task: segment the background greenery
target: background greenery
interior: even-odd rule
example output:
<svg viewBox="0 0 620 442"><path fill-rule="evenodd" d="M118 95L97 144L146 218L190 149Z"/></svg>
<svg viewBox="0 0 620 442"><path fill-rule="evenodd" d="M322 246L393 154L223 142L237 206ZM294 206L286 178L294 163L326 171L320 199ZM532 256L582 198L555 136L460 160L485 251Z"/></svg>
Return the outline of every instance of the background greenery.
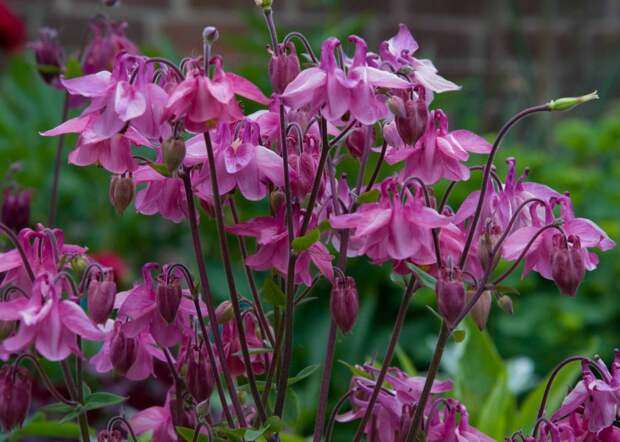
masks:
<svg viewBox="0 0 620 442"><path fill-rule="evenodd" d="M456 380L455 395L466 403L475 422L495 438L531 422L540 392L535 386L563 357L577 353L600 353L608 359L620 340L620 305L617 301L620 276L620 249L603 254L598 270L588 274L576 298L561 297L554 285L533 275L522 281L517 274L509 280L522 294L514 298L515 313L510 317L494 306L487 335L469 328L465 342L451 344L444 361L444 373ZM504 160L511 155L517 157L520 170L529 166L531 180L545 182L560 191L570 190L577 212L596 221L616 240L620 233L620 157L620 105L608 96L578 114L537 116L522 123L508 139L497 162L501 177L505 173ZM87 245L93 252L113 252L123 258L130 272L124 284L131 284L145 261L186 262L193 268L187 225L176 225L156 217L146 217L129 210L119 218L107 201L108 172L97 168L79 168L63 163L58 220L69 242ZM58 124L63 94L41 83L28 56L17 56L6 67L0 78L0 177L17 161L23 166L16 179L23 185L33 189L32 222L46 222L52 169L56 140L42 137L37 133ZM389 267L373 267L362 258L350 260L349 271L356 279L361 298L361 312L352 334L339 340L336 359L352 364L383 355L402 292L389 278ZM293 372L310 365L322 363L328 326L328 285L321 283L314 291L315 300L300 307L297 315ZM414 299L401 337L398 362L403 368L424 370L430 358L439 323L423 306L434 302L432 291L424 288ZM465 91L437 98L434 105L446 108L453 127L482 131L492 138L493 128L483 128L477 116L486 102L478 93L477 79L460 79ZM249 19L249 27L255 30L256 38L227 42L248 55L239 71L269 91L265 70L264 33L261 23ZM287 408L296 434L308 435L311 431L319 384L319 372L296 386L297 400ZM209 273L217 296L223 299L227 293L212 224L204 215L201 227L205 239ZM335 401L347 388L351 373L344 364L336 363L330 396ZM346 35L359 25L356 18L310 37L315 43L328 34ZM162 387L150 382L145 401L160 402ZM475 184L458 186L451 201L455 207ZM557 390L561 395L573 379L577 370L568 370ZM244 205L245 218L265 210L261 204ZM351 426L339 427L338 440L350 440ZM104 378L105 388L120 389L118 377ZM516 110L513 102L506 104L506 113ZM242 273L238 273L239 286L246 287ZM70 148L76 140L68 136L67 144Z"/></svg>

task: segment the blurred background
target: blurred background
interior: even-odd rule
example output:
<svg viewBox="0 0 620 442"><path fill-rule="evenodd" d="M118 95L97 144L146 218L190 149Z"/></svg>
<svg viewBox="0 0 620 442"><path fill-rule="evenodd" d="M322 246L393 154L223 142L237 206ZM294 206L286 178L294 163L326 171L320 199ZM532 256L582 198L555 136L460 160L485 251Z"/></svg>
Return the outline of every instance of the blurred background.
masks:
<svg viewBox="0 0 620 442"><path fill-rule="evenodd" d="M537 116L521 123L509 136L496 165L503 177L505 158L516 155L520 172L528 166L531 180L545 182L559 191L570 191L578 213L599 223L616 242L620 234L620 0L595 0L274 0L275 17L281 34L294 29L307 33L317 51L321 40L331 34L343 38L354 32L368 39L371 49L397 31L398 22L406 23L421 46L418 56L432 59L443 76L464 86L461 92L436 97L434 106L446 109L452 128L465 128L492 137L503 121L522 108L561 96L581 95L597 88L602 99L570 113ZM215 50L224 54L225 66L248 77L268 93L270 89L266 71L268 38L262 18L251 0L124 0L120 7L106 8L97 0L12 0L4 2L24 24L20 27L0 17L0 39L3 46L0 79L0 177L4 177L15 162L21 163L12 178L32 191L32 223L46 220L56 140L40 137L37 133L59 123L63 94L41 82L25 44L44 26L56 27L67 50L76 49L85 36L89 18L99 12L128 22L128 35L146 54L159 54L178 60L183 56L200 54L202 27L217 25L221 36ZM599 353L609 359L614 347L620 346L620 249L603 254L597 271L588 274L576 298L561 297L554 285L533 275L522 281L517 274L509 281L519 290L512 317L494 306L489 323L489 333L510 374L509 387L519 399L563 357L577 353ZM107 200L108 173L96 168L76 168L64 162L62 174L58 220L70 242L87 245L97 256L117 262L124 286L130 286L145 261L191 263L190 240L186 227L128 211L118 218ZM370 267L363 259L354 259L349 266L361 294L361 314L353 333L339 341L337 359L353 364L370 357L382 358L402 291L389 278L389 268ZM322 362L328 326L327 301L330 286L320 283L313 293L317 300L299 307L294 370ZM425 369L430 359L438 322L423 306L434 302L432 292L423 289L415 300L401 338L399 364ZM313 376L298 388L297 433L310 432L320 376ZM209 271L220 299L227 293L212 224L207 221L201 225L206 239ZM337 362L331 396L335 400L346 390L351 372ZM454 374L460 349L455 343L445 359L444 370ZM155 387L140 390L139 398L150 404L162 390ZM455 207L472 188L458 186L451 202ZM246 218L265 210L257 204L245 207ZM245 288L245 280L240 272L239 285ZM69 136L66 151L76 141ZM126 388L117 378L115 388Z"/></svg>

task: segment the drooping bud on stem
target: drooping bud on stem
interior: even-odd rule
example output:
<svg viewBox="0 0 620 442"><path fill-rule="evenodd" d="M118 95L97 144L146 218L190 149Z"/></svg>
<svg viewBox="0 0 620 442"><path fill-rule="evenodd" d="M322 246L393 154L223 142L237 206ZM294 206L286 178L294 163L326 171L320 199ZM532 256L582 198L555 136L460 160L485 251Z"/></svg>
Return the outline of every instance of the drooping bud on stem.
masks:
<svg viewBox="0 0 620 442"><path fill-rule="evenodd" d="M501 227L491 220L488 220L479 239L478 246L478 255L483 268L486 270L490 267L491 269L495 267L499 259L499 253L494 262L492 262L493 252L501 236Z"/></svg>
<svg viewBox="0 0 620 442"><path fill-rule="evenodd" d="M428 118L428 108L425 99L425 91L423 87L414 87L414 97L407 95L403 97L397 96L392 96L388 101L388 106L395 116L395 120L397 131L404 142L409 145L414 145L422 135L426 129Z"/></svg>
<svg viewBox="0 0 620 442"><path fill-rule="evenodd" d="M179 280L176 278L171 278L169 282L161 281L157 288L156 295L156 301L159 313L164 320L169 324L175 321L182 297L182 292Z"/></svg>
<svg viewBox="0 0 620 442"><path fill-rule="evenodd" d="M28 371L22 367L17 367L11 364L7 364L0 368L0 427L3 431L8 432L17 427L21 426L27 416L30 406L32 391L32 383Z"/></svg>
<svg viewBox="0 0 620 442"><path fill-rule="evenodd" d="M226 323L230 321L234 318L234 311L233 306L231 301L227 300L219 304L215 310L216 318L216 322L221 325Z"/></svg>
<svg viewBox="0 0 620 442"><path fill-rule="evenodd" d="M580 238L572 234L568 239L563 235L558 233L553 238L553 251L551 257L551 266L552 278L562 294L574 296L579 286L585 275L585 265L580 251L581 247ZM571 244L569 248L569 240Z"/></svg>
<svg viewBox="0 0 620 442"><path fill-rule="evenodd" d="M118 214L122 214L132 201L135 194L135 186L131 177L123 175L113 175L110 182L109 193L110 202Z"/></svg>
<svg viewBox="0 0 620 442"><path fill-rule="evenodd" d="M448 325L453 326L456 320L462 312L465 306L465 292L462 275L461 271L450 263L447 268L442 268L440 276L436 282L436 292L438 308Z"/></svg>
<svg viewBox="0 0 620 442"><path fill-rule="evenodd" d="M330 298L330 305L332 317L337 325L343 333L347 333L351 330L357 318L359 306L358 295L355 280L349 276L343 277L339 276L335 278L335 283L332 288Z"/></svg>
<svg viewBox="0 0 620 442"><path fill-rule="evenodd" d="M497 301L500 308L506 313L512 315L514 311L512 299L507 295L503 295L499 297Z"/></svg>
<svg viewBox="0 0 620 442"><path fill-rule="evenodd" d="M112 272L106 272L101 282L96 278L92 279L88 287L87 297L88 313L92 320L97 323L102 324L106 322L109 317L114 305L114 301L116 293L116 285L114 281L114 276Z"/></svg>
<svg viewBox="0 0 620 442"><path fill-rule="evenodd" d="M282 94L290 82L291 82L296 78L300 71L300 63L294 44L290 42L285 48L282 46L279 54L274 52L268 66L269 75L274 93Z"/></svg>
<svg viewBox="0 0 620 442"><path fill-rule="evenodd" d="M122 442L125 440L123 437L122 433L118 430L113 430L109 432L105 430L103 430L98 433L97 438L97 442Z"/></svg>
<svg viewBox="0 0 620 442"><path fill-rule="evenodd" d="M172 138L167 140L162 143L162 150L163 162L170 173L175 172L182 163L185 158L186 152L186 148L185 143L182 139L176 138Z"/></svg>
<svg viewBox="0 0 620 442"><path fill-rule="evenodd" d="M369 148L373 146L376 140L376 135L374 129L358 124L357 123L346 138L346 144L351 155L356 158L361 158L368 145Z"/></svg>
<svg viewBox="0 0 620 442"><path fill-rule="evenodd" d="M121 323L117 321L114 325L113 335L110 344L110 359L113 366L119 373L124 374L129 370L136 360L137 354L137 344L135 338L127 337L123 331Z"/></svg>
<svg viewBox="0 0 620 442"><path fill-rule="evenodd" d="M208 399L213 391L215 380L212 368L208 360L203 352L196 348L192 348L189 352L188 356L187 375L187 388L197 402L202 402Z"/></svg>
<svg viewBox="0 0 620 442"><path fill-rule="evenodd" d="M256 5L261 8L267 10L265 9L270 9L272 8L273 0L254 0Z"/></svg>
<svg viewBox="0 0 620 442"><path fill-rule="evenodd" d="M554 111L561 111L570 110L575 107L582 104L590 101L600 99L596 90L592 92L583 96L575 97L566 97L553 100L548 103L549 110Z"/></svg>
<svg viewBox="0 0 620 442"><path fill-rule="evenodd" d="M488 319L491 307L492 301L492 293L488 290L484 290L477 301L473 306L470 312L472 318L478 327L481 331L485 329ZM467 301L469 302L472 298L475 292L470 290L467 293Z"/></svg>
<svg viewBox="0 0 620 442"><path fill-rule="evenodd" d="M1 221L6 225L16 232L18 232L29 224L30 214L30 210L31 194L30 190L9 187L4 190L1 212Z"/></svg>
<svg viewBox="0 0 620 442"><path fill-rule="evenodd" d="M63 52L58 40L58 32L54 29L45 27L40 29L38 39L29 45L34 51L38 71L45 82L51 85L59 86L59 79L62 72L63 58Z"/></svg>
<svg viewBox="0 0 620 442"><path fill-rule="evenodd" d="M284 192L281 190L277 189L273 191L272 191L270 195L270 206L273 212L277 214L278 211L285 203L286 198Z"/></svg>

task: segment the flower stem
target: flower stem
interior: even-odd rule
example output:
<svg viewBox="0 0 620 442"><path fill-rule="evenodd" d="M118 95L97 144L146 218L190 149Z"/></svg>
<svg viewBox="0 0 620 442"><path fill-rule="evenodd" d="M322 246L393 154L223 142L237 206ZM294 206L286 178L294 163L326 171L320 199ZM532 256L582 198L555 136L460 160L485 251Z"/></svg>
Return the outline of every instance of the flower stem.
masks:
<svg viewBox="0 0 620 442"><path fill-rule="evenodd" d="M35 277L34 273L26 255L25 251L17 236L13 231L13 230L4 224L0 222L0 231L4 233L15 247L19 254L25 269L30 281L34 281Z"/></svg>
<svg viewBox="0 0 620 442"><path fill-rule="evenodd" d="M361 440L362 434L366 425L370 419L380 391L381 389L395 350L411 299L414 294L419 287L419 284L416 278L412 276L410 279L401 302L394 326L392 334L382 365L380 372L376 380L374 388L367 406L366 411L359 425L353 441L358 442Z"/></svg>
<svg viewBox="0 0 620 442"><path fill-rule="evenodd" d="M313 442L320 442L322 436L329 393L329 388L335 351L335 345L337 334L337 326L333 318L330 318L330 322L329 331L321 384L319 396L319 400L315 422L313 438Z"/></svg>
<svg viewBox="0 0 620 442"><path fill-rule="evenodd" d="M60 170L64 145L64 134L61 134L58 138L58 140L55 158L53 179L52 184L52 188L50 198L50 204L47 227L54 227L56 220L57 208L58 190L60 175ZM69 108L70 95L66 91L64 98L63 108L61 122L63 122L67 119Z"/></svg>
<svg viewBox="0 0 620 442"><path fill-rule="evenodd" d="M198 268L203 299L207 307L207 314L213 334L219 361L227 386L235 412L241 426L246 426L245 416L244 416L230 372L224 351L221 336L217 324L215 310L207 273L203 258L202 246L196 220L197 216L189 170L184 170L183 179L187 202L188 210L187 216L189 221L191 232L196 263ZM193 296L195 306L200 326L213 367L217 369L217 363L208 342L209 336L204 323L204 318L201 311L200 304L196 296ZM229 424L233 424L227 407L227 402L220 384L218 376L215 376L218 389L218 393L228 420Z"/></svg>
<svg viewBox="0 0 620 442"><path fill-rule="evenodd" d="M248 381L258 414L259 424L262 424L266 418L265 410L257 387L255 375L245 333L244 323L233 273L231 260L227 242L224 224L223 211L217 178L217 173L213 148L211 138L208 131L203 134L205 141L207 151L209 171L215 209L215 214L216 224L220 248L224 265L226 279L233 308L236 326L239 332L239 339L243 360Z"/></svg>

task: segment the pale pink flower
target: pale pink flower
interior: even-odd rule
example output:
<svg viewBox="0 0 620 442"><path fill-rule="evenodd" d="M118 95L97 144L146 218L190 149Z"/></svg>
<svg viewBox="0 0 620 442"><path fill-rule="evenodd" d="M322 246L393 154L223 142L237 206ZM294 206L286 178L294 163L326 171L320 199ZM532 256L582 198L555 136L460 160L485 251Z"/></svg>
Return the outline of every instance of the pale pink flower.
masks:
<svg viewBox="0 0 620 442"><path fill-rule="evenodd" d="M167 177L160 174L149 166L141 166L133 173L133 179L136 184L146 184L145 188L142 189L137 192L135 204L137 212L146 215L153 215L158 213L164 218L177 223L181 222L185 218L187 211L187 200L182 179L178 177Z"/></svg>

